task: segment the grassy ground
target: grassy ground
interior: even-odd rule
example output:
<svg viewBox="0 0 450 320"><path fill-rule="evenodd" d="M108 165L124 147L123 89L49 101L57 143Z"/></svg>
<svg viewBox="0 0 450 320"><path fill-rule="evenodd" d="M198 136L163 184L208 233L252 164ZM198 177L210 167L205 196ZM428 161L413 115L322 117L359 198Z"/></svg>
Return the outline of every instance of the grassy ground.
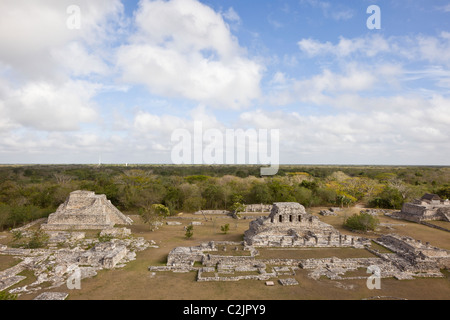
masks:
<svg viewBox="0 0 450 320"><path fill-rule="evenodd" d="M209 216L206 222L202 216L185 214L172 221L180 221L183 225L173 226L164 225L154 232L149 231L149 227L141 222L138 217L133 216L135 223L131 228L134 235L155 241L159 248L150 248L137 254L137 259L120 269L100 271L96 277L81 280L81 290L69 290L64 286L53 291L69 292L69 299L116 300L163 300L174 299L211 300L222 299L226 300L329 299L361 299L376 296L385 296L412 299L450 299L450 280L449 273L445 271L445 278L426 278L402 281L389 278L381 280L381 290L368 290L365 280L345 280L335 281L324 278L317 280L309 279L307 270L299 269L293 277L299 282L299 286L266 286L264 281L250 280L243 280L236 282L196 282L196 272L181 273L165 272L157 272L153 278L147 267L158 265L165 265L168 253L177 246L191 246L212 240L219 241L242 241L244 231L248 229L250 220L235 220L223 217ZM392 219L384 216L379 216L381 222L389 224L389 228L383 226L375 233L358 235L370 238L377 238L382 233L396 233L412 237L442 248L450 249L450 233L410 222ZM322 249L279 250L261 249L259 258L308 258L337 257L341 258L374 257L367 251L362 249L342 248L320 248ZM361 208L349 208L339 212L339 216L319 217L322 221L331 224L345 234L355 234L341 227L346 216L358 212ZM183 226L194 220L203 222L203 226L194 226L194 236L190 240L185 239ZM0 256L0 271L13 265L13 259ZM220 226L230 223L230 231L225 235L220 230ZM38 293L31 295L23 295L18 299L33 299ZM359 270L347 276L365 274L364 270ZM308 211L316 215L321 208L314 208ZM227 254L233 254L232 247L227 247ZM17 286L24 285L20 282Z"/></svg>

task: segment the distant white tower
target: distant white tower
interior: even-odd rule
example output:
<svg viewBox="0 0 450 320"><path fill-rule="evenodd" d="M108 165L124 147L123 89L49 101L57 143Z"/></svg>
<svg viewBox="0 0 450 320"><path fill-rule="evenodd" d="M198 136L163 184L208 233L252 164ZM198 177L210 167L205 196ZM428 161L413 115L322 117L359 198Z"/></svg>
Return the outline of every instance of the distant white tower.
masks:
<svg viewBox="0 0 450 320"><path fill-rule="evenodd" d="M98 166L101 166L101 155L99 155L99 161Z"/></svg>

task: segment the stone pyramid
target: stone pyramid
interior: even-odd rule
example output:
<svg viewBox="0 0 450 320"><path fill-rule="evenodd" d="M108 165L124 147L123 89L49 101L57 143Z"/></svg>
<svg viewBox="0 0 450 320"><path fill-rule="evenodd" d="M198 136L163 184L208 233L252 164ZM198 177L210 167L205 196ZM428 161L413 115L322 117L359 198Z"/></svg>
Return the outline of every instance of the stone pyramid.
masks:
<svg viewBox="0 0 450 320"><path fill-rule="evenodd" d="M128 217L123 214L108 200L104 194L98 195L90 191L77 190L71 193L64 203L59 206L56 212L49 215L47 223L40 226L46 230L91 229L99 229L112 228L115 224L122 225L130 225L133 221Z"/></svg>

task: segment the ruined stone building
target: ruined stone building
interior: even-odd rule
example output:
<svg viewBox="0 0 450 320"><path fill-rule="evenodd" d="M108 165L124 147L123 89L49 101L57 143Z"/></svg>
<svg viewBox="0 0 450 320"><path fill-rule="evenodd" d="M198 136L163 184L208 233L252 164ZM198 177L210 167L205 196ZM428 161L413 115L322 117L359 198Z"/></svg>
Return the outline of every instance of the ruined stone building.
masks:
<svg viewBox="0 0 450 320"><path fill-rule="evenodd" d="M251 222L249 228L244 234L244 240L247 245L258 247L357 247L362 248L370 242L366 239L347 235L343 235L332 226L321 221L316 217L310 214L306 213L304 206L298 203L290 202L281 202L273 204L270 214L266 217L261 217Z"/></svg>
<svg viewBox="0 0 450 320"><path fill-rule="evenodd" d="M403 204L401 211L394 215L400 218L417 222L431 220L439 220L450 221L450 203L449 199L443 200L437 195L433 194L426 194L419 199L413 200L413 202Z"/></svg>
<svg viewBox="0 0 450 320"><path fill-rule="evenodd" d="M393 234L385 235L375 241L379 244L391 250L397 258L395 259L390 259L401 271L426 272L430 272L432 271L439 272L439 269L450 269L450 251L432 246L428 243L423 243L420 241L410 237Z"/></svg>
<svg viewBox="0 0 450 320"><path fill-rule="evenodd" d="M98 195L90 191L82 191L78 190L71 193L64 203L59 206L56 212L49 215L47 223L40 226L46 230L90 229L101 229L110 228L116 225L130 225L133 221L123 214L108 200L104 194Z"/></svg>

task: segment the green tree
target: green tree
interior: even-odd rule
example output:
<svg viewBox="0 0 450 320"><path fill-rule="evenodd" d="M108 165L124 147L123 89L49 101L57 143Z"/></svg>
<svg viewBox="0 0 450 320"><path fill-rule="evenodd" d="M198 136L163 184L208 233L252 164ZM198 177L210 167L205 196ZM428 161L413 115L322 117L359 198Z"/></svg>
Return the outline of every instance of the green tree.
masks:
<svg viewBox="0 0 450 320"><path fill-rule="evenodd" d="M264 182L262 183L258 182L258 183L253 184L250 190L249 195L251 203L259 203L268 204L272 203L272 196L271 191L268 185Z"/></svg>
<svg viewBox="0 0 450 320"><path fill-rule="evenodd" d="M295 202L296 200L294 195L293 194L293 187L284 182L281 178L275 178L270 182L269 183L269 187L271 191L272 195L272 200L275 202Z"/></svg>
<svg viewBox="0 0 450 320"><path fill-rule="evenodd" d="M145 223L149 224L151 229L154 230L157 226L157 225L163 218L168 217L170 213L169 209L165 206L161 204L154 204L150 207L144 208L139 209L139 213L144 222Z"/></svg>
<svg viewBox="0 0 450 320"><path fill-rule="evenodd" d="M369 206L372 207L380 208L395 209L401 209L402 205L403 205L404 199L401 193L396 189L386 186L380 194L369 202Z"/></svg>
<svg viewBox="0 0 450 320"><path fill-rule="evenodd" d="M318 188L318 183L314 180L315 181L303 180L300 184L300 186L311 190L314 191L316 191Z"/></svg>
<svg viewBox="0 0 450 320"><path fill-rule="evenodd" d="M154 212L158 215L162 217L166 217L170 215L170 213L169 209L165 206L161 204L153 204L152 209L153 207Z"/></svg>
<svg viewBox="0 0 450 320"><path fill-rule="evenodd" d="M188 239L192 238L193 234L193 225L188 225L186 228L185 237Z"/></svg>
<svg viewBox="0 0 450 320"><path fill-rule="evenodd" d="M443 199L450 199L450 186L448 185L446 186L444 186L436 190L435 193L441 197Z"/></svg>
<svg viewBox="0 0 450 320"><path fill-rule="evenodd" d="M295 197L296 201L306 206L311 206L313 199L313 191L304 187L300 186L296 186L293 190L293 193Z"/></svg>
<svg viewBox="0 0 450 320"><path fill-rule="evenodd" d="M347 218L344 223L344 227L345 227L352 230L369 231L374 231L377 226L379 225L379 221L378 218L365 212L360 212L359 214L355 214Z"/></svg>
<svg viewBox="0 0 450 320"><path fill-rule="evenodd" d="M222 197L221 186L220 186L213 184L208 184L205 188L202 193L202 197L204 198L206 207L208 209L218 209L220 206L221 201Z"/></svg>
<svg viewBox="0 0 450 320"><path fill-rule="evenodd" d="M167 191L163 200L163 203L168 207L172 209L172 211L179 210L183 207L183 194L181 190L177 187L173 186L168 186Z"/></svg>
<svg viewBox="0 0 450 320"><path fill-rule="evenodd" d="M192 176L188 176L184 178L188 183L192 184L200 182L206 181L211 178L209 176L201 175L194 175Z"/></svg>

